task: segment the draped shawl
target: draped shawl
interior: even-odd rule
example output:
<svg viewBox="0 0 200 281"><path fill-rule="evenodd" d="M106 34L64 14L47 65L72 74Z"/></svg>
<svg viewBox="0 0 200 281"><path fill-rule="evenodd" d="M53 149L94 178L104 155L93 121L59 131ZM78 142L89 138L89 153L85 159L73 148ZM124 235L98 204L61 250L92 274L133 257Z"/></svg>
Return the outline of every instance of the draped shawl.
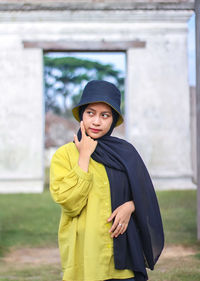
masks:
<svg viewBox="0 0 200 281"><path fill-rule="evenodd" d="M127 229L123 234L113 239L114 247L114 261L116 269L130 269L134 271L136 281L144 281L148 279L146 268L153 270L156 263L161 253L164 246L164 235L162 221L159 207L154 187L147 169L140 155L132 144L122 139L108 135L105 135L98 139L98 143L95 150L91 156L92 159L104 165L109 179L111 194L111 200L112 212L119 206L129 200L133 200L135 206L135 210L131 216ZM79 142L81 139L81 131L79 128L78 135Z"/></svg>

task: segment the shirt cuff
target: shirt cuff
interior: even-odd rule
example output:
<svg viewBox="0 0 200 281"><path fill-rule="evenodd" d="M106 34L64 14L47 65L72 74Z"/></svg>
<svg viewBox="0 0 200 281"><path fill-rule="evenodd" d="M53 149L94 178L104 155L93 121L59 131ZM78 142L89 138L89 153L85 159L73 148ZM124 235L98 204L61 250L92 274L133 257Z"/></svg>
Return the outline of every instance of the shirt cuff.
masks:
<svg viewBox="0 0 200 281"><path fill-rule="evenodd" d="M92 173L88 172L86 172L77 164L76 164L73 169L76 174L81 178L88 181L91 181L93 176Z"/></svg>

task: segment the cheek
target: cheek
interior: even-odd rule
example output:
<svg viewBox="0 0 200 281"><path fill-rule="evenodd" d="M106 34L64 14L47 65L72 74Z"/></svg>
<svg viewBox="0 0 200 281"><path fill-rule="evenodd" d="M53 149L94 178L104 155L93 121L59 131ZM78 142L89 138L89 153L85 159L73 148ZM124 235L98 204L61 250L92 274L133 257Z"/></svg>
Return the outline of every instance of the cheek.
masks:
<svg viewBox="0 0 200 281"><path fill-rule="evenodd" d="M113 120L109 120L109 123L108 121L106 128L107 126L107 130L109 130L112 124Z"/></svg>
<svg viewBox="0 0 200 281"><path fill-rule="evenodd" d="M83 123L83 124L87 133L89 133L87 131L90 126L90 124L89 120L91 120L87 117L86 113L85 116L83 113L83 119L82 117Z"/></svg>
<svg viewBox="0 0 200 281"><path fill-rule="evenodd" d="M113 122L113 118L111 118L110 123L110 128Z"/></svg>
<svg viewBox="0 0 200 281"><path fill-rule="evenodd" d="M83 114L82 121L83 119L83 123L85 126L88 122L88 119L86 114Z"/></svg>

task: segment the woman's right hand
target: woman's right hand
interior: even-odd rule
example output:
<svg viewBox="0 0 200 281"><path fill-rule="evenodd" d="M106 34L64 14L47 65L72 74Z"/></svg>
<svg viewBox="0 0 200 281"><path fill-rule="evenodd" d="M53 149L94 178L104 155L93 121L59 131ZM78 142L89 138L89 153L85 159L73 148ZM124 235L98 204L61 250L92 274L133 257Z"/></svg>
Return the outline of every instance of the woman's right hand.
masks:
<svg viewBox="0 0 200 281"><path fill-rule="evenodd" d="M94 151L95 151L98 141L93 139L89 136L86 135L85 128L82 120L80 123L80 125L82 136L81 141L78 140L77 135L74 135L74 141L76 146L78 150L80 155L89 156L89 158Z"/></svg>

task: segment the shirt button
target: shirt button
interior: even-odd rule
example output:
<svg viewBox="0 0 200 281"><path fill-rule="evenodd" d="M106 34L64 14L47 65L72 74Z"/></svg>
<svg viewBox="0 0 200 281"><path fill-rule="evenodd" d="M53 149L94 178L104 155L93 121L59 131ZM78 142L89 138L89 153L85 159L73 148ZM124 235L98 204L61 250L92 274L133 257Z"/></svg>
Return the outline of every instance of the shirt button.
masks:
<svg viewBox="0 0 200 281"><path fill-rule="evenodd" d="M108 182L104 182L104 185L108 184L106 183Z"/></svg>

